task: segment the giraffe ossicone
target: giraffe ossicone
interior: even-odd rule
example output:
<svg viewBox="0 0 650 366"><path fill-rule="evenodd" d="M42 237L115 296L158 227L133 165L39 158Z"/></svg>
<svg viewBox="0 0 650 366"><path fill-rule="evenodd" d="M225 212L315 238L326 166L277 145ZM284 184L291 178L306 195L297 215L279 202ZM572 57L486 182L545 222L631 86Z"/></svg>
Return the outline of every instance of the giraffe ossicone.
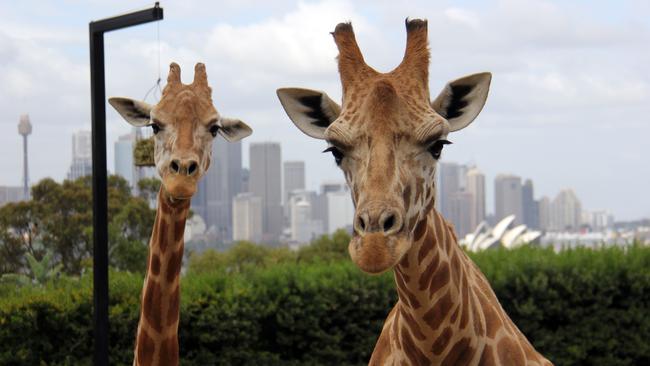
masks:
<svg viewBox="0 0 650 366"><path fill-rule="evenodd" d="M378 72L367 65L357 44L352 26L348 23L338 24L332 34L339 51L338 65L343 94L341 106L323 92L299 88L283 88L276 91L281 103L293 123L307 135L326 141L350 188L355 209L352 238L348 247L351 258L364 272L379 273L393 269L400 299L387 318L370 361L374 365L523 365L546 365L550 363L536 351L505 313L484 276L459 247L453 229L435 210L435 172L443 147L449 143L448 134L466 127L476 118L485 104L492 76L486 72L466 76L448 83L434 100L430 100L428 74L430 52L427 39L427 21L406 19L407 38L405 55L399 66L387 73Z"/></svg>
<svg viewBox="0 0 650 366"><path fill-rule="evenodd" d="M180 67L175 63L171 63L167 81L160 100L155 106L134 99L118 97L109 98L109 102L127 122L137 127L151 126L154 133L154 162L162 181L158 199L157 211L149 247L147 269L141 299L141 308L136 337L133 365L179 365L178 331L180 296L180 272L184 246L183 236L191 198L196 191L198 182L210 166L213 140L220 136L231 142L239 140L253 133L251 128L240 120L222 117L213 105L204 64L198 62L195 67L194 81L190 84L182 84L180 76Z"/></svg>

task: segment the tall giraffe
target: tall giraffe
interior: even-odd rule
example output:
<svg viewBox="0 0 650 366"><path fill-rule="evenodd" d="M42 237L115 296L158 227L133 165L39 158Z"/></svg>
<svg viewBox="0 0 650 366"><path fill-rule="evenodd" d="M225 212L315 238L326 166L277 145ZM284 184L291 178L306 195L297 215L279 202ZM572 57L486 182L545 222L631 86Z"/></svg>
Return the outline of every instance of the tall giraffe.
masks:
<svg viewBox="0 0 650 366"><path fill-rule="evenodd" d="M467 127L480 112L486 100L491 79L491 73L473 74L448 83L436 99L430 102L428 83L429 52L426 20L406 20L407 37L406 52L400 65L391 72L379 73L367 65L356 42L350 23L340 23L332 34L339 51L338 62L343 94L342 108L322 91L293 88L278 89L278 96L287 113L297 127L311 137L326 140L337 164L344 172L355 205L354 232L348 248L352 259L364 272L379 273L393 268L399 299L386 320L370 360L370 365L550 365L549 361L537 352L504 311L484 276L459 247L453 229L434 208L436 166L449 133Z"/></svg>
<svg viewBox="0 0 650 366"><path fill-rule="evenodd" d="M157 211L149 247L147 271L142 292L140 317L137 330L133 365L177 365L179 356L177 331L179 320L180 286L180 274L184 245L183 235L191 198L196 191L198 182L210 165L213 139L219 134L231 143L252 134L252 129L240 120L221 117L213 105L205 67L201 62L196 64L193 84L182 84L180 76L180 67L172 62L161 100L155 105L149 105L143 102L126 98L110 98L109 103L131 124L136 127L151 126L154 134L154 158L156 169L163 181L158 196Z"/></svg>

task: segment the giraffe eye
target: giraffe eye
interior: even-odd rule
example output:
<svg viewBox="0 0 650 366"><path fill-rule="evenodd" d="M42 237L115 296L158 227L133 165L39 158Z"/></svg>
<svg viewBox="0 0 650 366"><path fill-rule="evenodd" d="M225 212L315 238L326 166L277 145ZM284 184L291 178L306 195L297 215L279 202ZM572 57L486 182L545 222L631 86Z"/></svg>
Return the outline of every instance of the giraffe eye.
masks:
<svg viewBox="0 0 650 366"><path fill-rule="evenodd" d="M442 150L444 146L445 145L453 143L447 140L439 140L435 142L428 148L428 150L434 159L438 160L440 158Z"/></svg>
<svg viewBox="0 0 650 366"><path fill-rule="evenodd" d="M342 160L344 156L343 152L337 148L333 146L330 146L330 147L324 150L323 153L327 152L331 152L334 157L335 161L337 165L340 165Z"/></svg>
<svg viewBox="0 0 650 366"><path fill-rule="evenodd" d="M217 137L216 136L218 132L220 127L216 124L213 124L209 129L209 130L213 137Z"/></svg>
<svg viewBox="0 0 650 366"><path fill-rule="evenodd" d="M154 134L158 134L162 129L159 123L155 122L154 121L151 125L152 129Z"/></svg>

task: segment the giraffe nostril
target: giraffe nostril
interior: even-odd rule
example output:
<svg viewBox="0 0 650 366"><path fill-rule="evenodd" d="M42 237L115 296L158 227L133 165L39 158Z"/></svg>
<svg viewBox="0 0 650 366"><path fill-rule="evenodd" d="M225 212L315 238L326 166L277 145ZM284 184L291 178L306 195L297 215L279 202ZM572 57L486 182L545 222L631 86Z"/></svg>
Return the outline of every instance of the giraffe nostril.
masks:
<svg viewBox="0 0 650 366"><path fill-rule="evenodd" d="M366 230L366 225L365 221L361 215L360 214L357 218L358 225L361 230L364 231Z"/></svg>
<svg viewBox="0 0 650 366"><path fill-rule="evenodd" d="M180 166L178 161L173 159L170 165L170 169L175 173L179 173L180 169Z"/></svg>
<svg viewBox="0 0 650 366"><path fill-rule="evenodd" d="M198 167L198 163L194 161L191 161L188 168L188 175L192 175L197 171Z"/></svg>
<svg viewBox="0 0 650 366"><path fill-rule="evenodd" d="M395 216L391 214L391 215L384 220L383 227L384 232L388 232L391 228L392 229L395 223Z"/></svg>

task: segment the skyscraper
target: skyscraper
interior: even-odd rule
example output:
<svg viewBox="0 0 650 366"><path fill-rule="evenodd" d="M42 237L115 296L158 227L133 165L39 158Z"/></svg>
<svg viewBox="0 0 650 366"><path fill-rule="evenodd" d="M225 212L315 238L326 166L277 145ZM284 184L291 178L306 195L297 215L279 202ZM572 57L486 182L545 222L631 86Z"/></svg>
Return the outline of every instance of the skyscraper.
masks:
<svg viewBox="0 0 650 366"><path fill-rule="evenodd" d="M324 233L323 223L322 220L315 220L313 217L313 206L312 204L317 196L315 192L302 190L303 191L294 191L288 203L291 213L290 227L291 235L290 233L291 240L299 244L305 244Z"/></svg>
<svg viewBox="0 0 650 366"><path fill-rule="evenodd" d="M463 190L460 190L450 195L449 204L449 214L448 218L452 223L459 238L463 237L467 234L473 231L475 227L471 227L471 215L472 201L473 197L472 194Z"/></svg>
<svg viewBox="0 0 650 366"><path fill-rule="evenodd" d="M339 229L351 229L353 224L354 214L355 210L349 190L345 189L346 190L332 191L323 194L325 195L327 210L327 232L330 234Z"/></svg>
<svg viewBox="0 0 650 366"><path fill-rule="evenodd" d="M514 214L515 218L514 224L518 225L523 223L522 187L520 177L512 175L500 174L495 179L495 218L497 222L509 215Z"/></svg>
<svg viewBox="0 0 650 366"><path fill-rule="evenodd" d="M481 222L485 220L486 213L485 180L485 175L475 167L468 170L467 175L467 191L472 195L470 209L470 224L471 230L474 230Z"/></svg>
<svg viewBox="0 0 650 366"><path fill-rule="evenodd" d="M283 182L284 190L283 203L286 205L288 202L290 193L295 190L301 190L305 189L305 165L304 161L285 161L283 165L284 165L284 178Z"/></svg>
<svg viewBox="0 0 650 366"><path fill-rule="evenodd" d="M262 238L262 205L261 198L255 196L251 193L239 193L233 200L232 205L233 219L232 223L233 231L233 240L245 240L259 243Z"/></svg>
<svg viewBox="0 0 650 366"><path fill-rule="evenodd" d="M128 181L132 189L136 186L135 177L135 167L133 159L133 146L134 138L133 134L128 134L120 136L114 145L114 169L116 174L121 176Z"/></svg>
<svg viewBox="0 0 650 366"><path fill-rule="evenodd" d="M218 136L213 142L211 164L205 175L199 183L197 192L192 199L192 209L204 219L207 229L215 231L218 241L227 242L233 240L232 224L233 220L233 198L242 191L242 161L241 142L228 142Z"/></svg>
<svg viewBox="0 0 650 366"><path fill-rule="evenodd" d="M439 181L439 185L437 191L437 199L440 211L443 217L449 218L451 214L451 203L452 195L460 191L461 186L460 175L461 169L459 164L451 162L441 162L438 167Z"/></svg>
<svg viewBox="0 0 650 366"><path fill-rule="evenodd" d="M250 191L256 196L260 197L262 202L262 221L263 241L273 243L278 241L282 230L283 219L281 201L282 197L281 170L281 148L279 143L269 142L262 143L251 143L249 156L250 160L250 170L249 183Z"/></svg>
<svg viewBox="0 0 650 366"><path fill-rule="evenodd" d="M579 230L581 222L581 214L582 208L579 200L572 189L562 189L553 201L551 207L551 225L554 230L561 231L575 231Z"/></svg>
<svg viewBox="0 0 650 366"><path fill-rule="evenodd" d="M551 223L551 201L546 195L539 200L537 205L538 211L538 225L541 230L552 230Z"/></svg>
<svg viewBox="0 0 650 366"><path fill-rule="evenodd" d="M73 134L72 139L72 161L67 178L70 180L74 180L84 176L92 174L92 167L91 132L83 130Z"/></svg>
<svg viewBox="0 0 650 366"><path fill-rule="evenodd" d="M534 193L533 184L531 180L527 179L524 183L522 187L522 200L523 218L523 222L528 228L535 229L539 229L539 215L538 202L534 200Z"/></svg>

